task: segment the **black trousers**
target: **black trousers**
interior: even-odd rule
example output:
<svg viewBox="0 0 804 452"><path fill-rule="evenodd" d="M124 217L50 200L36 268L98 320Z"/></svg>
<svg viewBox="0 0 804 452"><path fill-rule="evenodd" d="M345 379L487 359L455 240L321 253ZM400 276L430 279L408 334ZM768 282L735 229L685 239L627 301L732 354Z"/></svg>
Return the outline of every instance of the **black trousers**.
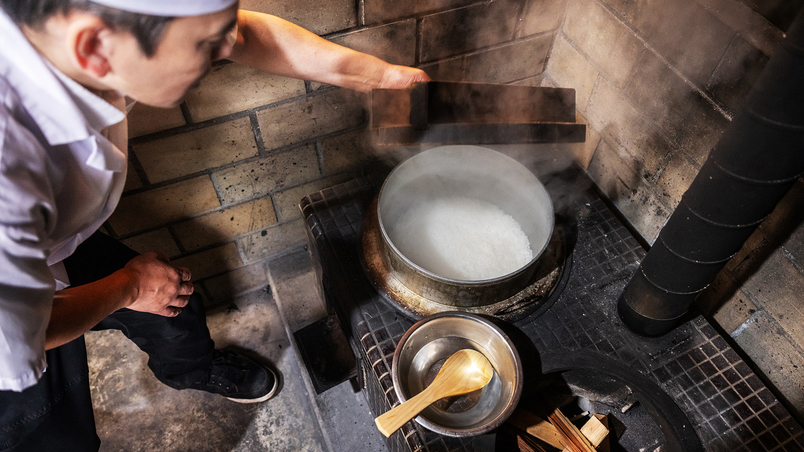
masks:
<svg viewBox="0 0 804 452"><path fill-rule="evenodd" d="M96 433L90 393L85 342L83 337L46 352L48 368L36 385L21 392L0 391L0 451L29 452L52 452L65 451L76 452L97 451L101 443ZM180 389L200 379L211 365L214 344L207 329L204 308L201 297L194 293L189 303L177 317L170 318L123 309L111 314L92 330L118 329L149 356L148 365L158 379L169 386ZM98 280L125 266L137 253L119 242L101 233L96 233L78 247L65 263L71 284L77 286Z"/></svg>

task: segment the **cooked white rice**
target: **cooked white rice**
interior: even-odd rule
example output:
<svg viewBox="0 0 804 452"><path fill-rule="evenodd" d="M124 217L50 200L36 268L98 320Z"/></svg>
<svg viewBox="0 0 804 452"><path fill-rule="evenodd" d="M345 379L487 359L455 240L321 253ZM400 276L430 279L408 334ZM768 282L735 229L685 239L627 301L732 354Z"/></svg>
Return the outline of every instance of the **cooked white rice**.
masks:
<svg viewBox="0 0 804 452"><path fill-rule="evenodd" d="M528 238L517 221L494 204L481 200L464 197L448 197L420 203L404 214L401 219L389 228L391 239L400 252L417 265L442 277L461 280L480 280L496 278L510 273L524 266L534 258Z"/></svg>

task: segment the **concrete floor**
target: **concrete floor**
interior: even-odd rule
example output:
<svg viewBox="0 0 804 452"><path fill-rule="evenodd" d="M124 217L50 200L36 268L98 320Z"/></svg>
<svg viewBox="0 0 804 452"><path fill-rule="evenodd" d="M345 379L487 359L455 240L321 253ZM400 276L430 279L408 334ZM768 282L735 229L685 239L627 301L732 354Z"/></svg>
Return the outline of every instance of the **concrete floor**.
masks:
<svg viewBox="0 0 804 452"><path fill-rule="evenodd" d="M89 358L91 386L98 433L102 441L102 451L273 451L373 452L386 450L382 435L374 428L373 418L363 395L346 382L320 395L316 395L293 338L293 332L325 316L325 310L307 251L299 250L268 262L265 267L271 287L239 296L230 305L208 311L208 324L217 348L233 345L252 351L256 357L271 365L280 375L280 392L271 400L258 404L239 404L215 395L193 390L177 391L159 383L146 366L147 356L117 331L90 332L86 335Z"/></svg>

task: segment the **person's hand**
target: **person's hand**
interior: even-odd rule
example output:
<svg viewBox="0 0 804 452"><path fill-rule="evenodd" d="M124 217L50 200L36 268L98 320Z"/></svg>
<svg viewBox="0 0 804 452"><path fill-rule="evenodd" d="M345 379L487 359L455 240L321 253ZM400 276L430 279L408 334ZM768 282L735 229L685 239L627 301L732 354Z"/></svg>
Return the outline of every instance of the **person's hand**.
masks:
<svg viewBox="0 0 804 452"><path fill-rule="evenodd" d="M194 288L190 281L191 273L187 268L171 266L167 257L162 253L149 252L134 258L125 266L124 270L130 272L133 277L134 285L136 292L134 302L127 307L132 310L151 313L169 317L176 317L188 302Z"/></svg>
<svg viewBox="0 0 804 452"><path fill-rule="evenodd" d="M390 65L386 69L380 82L377 88L386 89L402 89L407 88L412 84L416 82L425 82L431 80L429 76L422 70L405 66L394 65Z"/></svg>

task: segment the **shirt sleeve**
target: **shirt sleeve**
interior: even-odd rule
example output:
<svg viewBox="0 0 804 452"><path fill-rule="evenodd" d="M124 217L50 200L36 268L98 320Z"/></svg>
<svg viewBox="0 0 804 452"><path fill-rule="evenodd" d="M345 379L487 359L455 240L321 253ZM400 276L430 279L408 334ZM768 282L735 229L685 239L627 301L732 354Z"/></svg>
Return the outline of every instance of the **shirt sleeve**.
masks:
<svg viewBox="0 0 804 452"><path fill-rule="evenodd" d="M48 169L44 151L33 135L19 123L0 104L0 390L21 391L35 384L45 370L45 337L55 290L55 282L46 262L48 251L48 227L55 218L52 199L51 182L47 176Z"/></svg>

